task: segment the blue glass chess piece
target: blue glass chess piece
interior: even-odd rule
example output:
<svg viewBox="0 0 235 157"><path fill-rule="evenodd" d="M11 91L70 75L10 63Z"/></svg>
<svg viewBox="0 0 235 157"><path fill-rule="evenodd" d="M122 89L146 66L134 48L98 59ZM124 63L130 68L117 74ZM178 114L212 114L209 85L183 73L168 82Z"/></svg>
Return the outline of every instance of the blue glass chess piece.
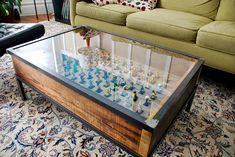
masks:
<svg viewBox="0 0 235 157"><path fill-rule="evenodd" d="M62 60L65 61L67 60L67 55L66 55L62 53Z"/></svg>
<svg viewBox="0 0 235 157"><path fill-rule="evenodd" d="M83 84L85 83L84 76L82 75L80 75L80 83Z"/></svg>
<svg viewBox="0 0 235 157"><path fill-rule="evenodd" d="M90 79L89 84L88 88L91 89L92 89L96 86L94 86L92 81Z"/></svg>
<svg viewBox="0 0 235 157"><path fill-rule="evenodd" d="M103 91L99 85L96 91L97 93L101 93Z"/></svg>
<svg viewBox="0 0 235 157"><path fill-rule="evenodd" d="M74 81L77 79L77 78L73 72L71 80Z"/></svg>
<svg viewBox="0 0 235 157"><path fill-rule="evenodd" d="M124 79L122 78L120 78L119 83L122 87L126 85L126 83Z"/></svg>
<svg viewBox="0 0 235 157"><path fill-rule="evenodd" d="M117 79L117 76L113 75L113 77L111 81L113 83L115 83Z"/></svg>
<svg viewBox="0 0 235 157"><path fill-rule="evenodd" d="M87 79L92 79L93 77L90 72L88 72L88 76Z"/></svg>
<svg viewBox="0 0 235 157"><path fill-rule="evenodd" d="M130 87L127 89L132 90L134 90L135 89L134 84L133 82L130 82Z"/></svg>
<svg viewBox="0 0 235 157"><path fill-rule="evenodd" d="M104 71L103 79L104 78L106 81L109 77L108 72Z"/></svg>
<svg viewBox="0 0 235 157"><path fill-rule="evenodd" d="M101 84L100 83L103 81L98 77L96 81L97 86Z"/></svg>
<svg viewBox="0 0 235 157"><path fill-rule="evenodd" d="M74 60L74 64L78 66L76 67L80 67L80 65L79 60L75 59Z"/></svg>
<svg viewBox="0 0 235 157"><path fill-rule="evenodd" d="M71 75L70 70L69 69L65 69L65 77L67 77Z"/></svg>
<svg viewBox="0 0 235 157"><path fill-rule="evenodd" d="M100 75L100 69L96 68L96 72L95 73L96 75Z"/></svg>
<svg viewBox="0 0 235 157"><path fill-rule="evenodd" d="M106 86L106 88L110 86L110 84L106 79L104 86L105 88Z"/></svg>
<svg viewBox="0 0 235 157"><path fill-rule="evenodd" d="M126 97L128 94L125 90L121 93L121 96Z"/></svg>
<svg viewBox="0 0 235 157"><path fill-rule="evenodd" d="M139 93L139 94L143 95L145 93L144 86L142 85L140 90Z"/></svg>

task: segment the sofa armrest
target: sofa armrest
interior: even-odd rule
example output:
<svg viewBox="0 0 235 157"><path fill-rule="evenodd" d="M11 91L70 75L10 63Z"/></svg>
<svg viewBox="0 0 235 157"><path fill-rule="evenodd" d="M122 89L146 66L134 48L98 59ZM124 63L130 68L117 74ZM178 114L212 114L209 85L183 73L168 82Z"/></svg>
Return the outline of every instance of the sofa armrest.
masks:
<svg viewBox="0 0 235 157"><path fill-rule="evenodd" d="M70 0L70 21L72 26L74 26L74 20L76 13L76 3L82 0Z"/></svg>
<svg viewBox="0 0 235 157"><path fill-rule="evenodd" d="M90 3L93 1L91 0L70 0L70 21L72 26L76 25L74 24L74 20L76 13L76 6L77 2L84 1Z"/></svg>

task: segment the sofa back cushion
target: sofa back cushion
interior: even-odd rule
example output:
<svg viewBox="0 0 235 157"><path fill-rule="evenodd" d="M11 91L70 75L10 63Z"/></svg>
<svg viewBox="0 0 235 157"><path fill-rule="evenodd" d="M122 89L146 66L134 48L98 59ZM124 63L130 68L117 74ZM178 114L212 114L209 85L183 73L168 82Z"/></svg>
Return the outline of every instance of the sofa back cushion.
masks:
<svg viewBox="0 0 235 157"><path fill-rule="evenodd" d="M220 0L159 0L159 4L158 6L162 8L170 9L187 12L192 13L206 17L213 19L214 19L217 13L218 8Z"/></svg>
<svg viewBox="0 0 235 157"><path fill-rule="evenodd" d="M220 4L216 18L216 20L225 21L235 21L235 0L221 0Z"/></svg>

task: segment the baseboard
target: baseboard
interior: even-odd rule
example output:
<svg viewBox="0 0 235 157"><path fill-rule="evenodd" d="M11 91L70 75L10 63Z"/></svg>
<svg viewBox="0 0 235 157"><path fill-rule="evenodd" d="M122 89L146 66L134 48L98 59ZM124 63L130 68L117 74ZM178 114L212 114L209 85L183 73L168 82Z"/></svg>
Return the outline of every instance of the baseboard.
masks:
<svg viewBox="0 0 235 157"><path fill-rule="evenodd" d="M23 13L19 16L25 16L36 15L35 10L35 9L34 5L33 0L29 1L24 1L22 4L22 8L21 6L22 12ZM40 0L42 1L36 0L36 2L37 10L38 14L46 14L46 11L44 1ZM49 13L53 13L54 12L52 2L48 0L45 2L47 2L47 6L48 10Z"/></svg>

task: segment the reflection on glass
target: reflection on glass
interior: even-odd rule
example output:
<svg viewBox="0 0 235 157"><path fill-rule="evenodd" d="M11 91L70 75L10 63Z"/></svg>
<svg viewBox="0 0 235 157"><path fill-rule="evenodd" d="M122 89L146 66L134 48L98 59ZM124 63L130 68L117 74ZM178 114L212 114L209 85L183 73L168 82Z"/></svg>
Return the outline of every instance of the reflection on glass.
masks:
<svg viewBox="0 0 235 157"><path fill-rule="evenodd" d="M126 39L122 40L121 38L114 37L109 34L89 31L77 33L71 32L60 35L20 48L16 49L16 53L20 56L28 60L34 64L39 64L46 69L50 70L71 81L82 86L106 99L113 101L117 105L135 113L147 120L151 120L164 105L166 101L172 94L190 69L195 64L195 60L189 59L181 55L177 55L165 50L135 43Z"/></svg>

